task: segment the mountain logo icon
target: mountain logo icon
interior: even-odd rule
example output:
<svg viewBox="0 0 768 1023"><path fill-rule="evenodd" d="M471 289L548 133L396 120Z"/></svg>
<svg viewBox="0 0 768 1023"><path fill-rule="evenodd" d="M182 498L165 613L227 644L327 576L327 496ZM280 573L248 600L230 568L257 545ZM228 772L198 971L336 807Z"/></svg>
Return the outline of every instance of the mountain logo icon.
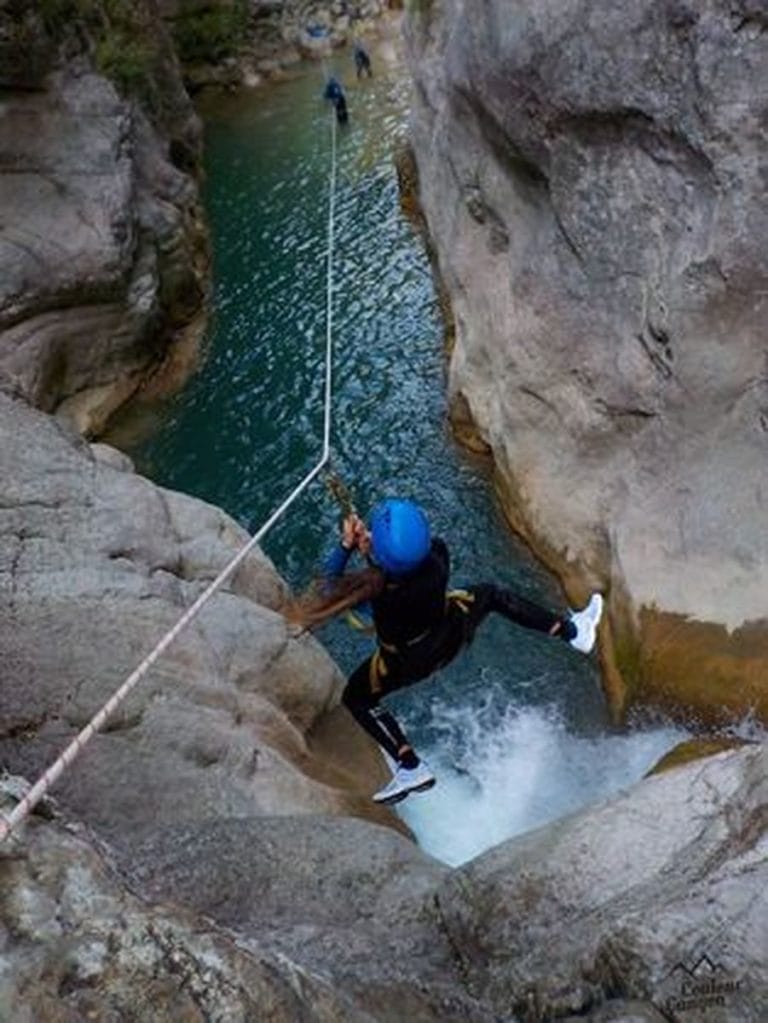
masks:
<svg viewBox="0 0 768 1023"><path fill-rule="evenodd" d="M669 972L670 976L682 974L693 980L710 979L728 972L721 964L712 960L707 954L702 954L694 964L690 967L683 962L678 962Z"/></svg>
<svg viewBox="0 0 768 1023"><path fill-rule="evenodd" d="M664 1007L676 1020L679 1014L690 1012L699 1013L703 1010L714 1007L724 1007L729 1002L744 997L747 984L745 978L732 976L731 970L705 953L696 958L690 957L685 961L681 960L675 964L665 977L676 990L666 992L664 998Z"/></svg>

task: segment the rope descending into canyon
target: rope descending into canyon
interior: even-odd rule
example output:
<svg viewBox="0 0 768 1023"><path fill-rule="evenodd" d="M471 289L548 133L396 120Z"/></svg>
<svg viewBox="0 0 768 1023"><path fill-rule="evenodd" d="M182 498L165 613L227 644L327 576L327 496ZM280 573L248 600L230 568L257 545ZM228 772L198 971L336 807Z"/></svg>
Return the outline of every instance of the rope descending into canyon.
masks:
<svg viewBox="0 0 768 1023"><path fill-rule="evenodd" d="M333 357L333 275L335 232L335 207L337 159L337 130L336 117L333 110L330 115L331 132L326 262L326 311L324 409L322 448L319 460L251 538L232 559L126 679L119 688L34 784L8 816L0 815L0 842L8 838L12 831L30 812L143 677L255 547L329 462L332 418Z"/></svg>

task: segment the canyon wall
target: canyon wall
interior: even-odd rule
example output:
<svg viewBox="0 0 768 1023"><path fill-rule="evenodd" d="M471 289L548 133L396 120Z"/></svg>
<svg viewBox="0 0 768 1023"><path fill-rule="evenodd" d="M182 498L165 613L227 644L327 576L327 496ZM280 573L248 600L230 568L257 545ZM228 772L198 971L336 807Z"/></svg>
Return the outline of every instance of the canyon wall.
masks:
<svg viewBox="0 0 768 1023"><path fill-rule="evenodd" d="M456 331L450 366L451 401L458 432L493 453L502 501L511 523L562 577L573 603L600 587L609 597L609 621L603 631L602 652L609 696L618 717L635 700L715 721L750 711L768 718L766 455L768 451L768 213L764 197L768 175L768 16L762 3L644 1L640 3L527 0L470 5L452 0L413 4L407 34L415 83L413 137L423 206L441 279L451 299Z"/></svg>
<svg viewBox="0 0 768 1023"><path fill-rule="evenodd" d="M182 84L177 59L153 4L116 5L50 0L43 5L19 0L0 9L0 224L0 378L35 406L68 415L82 432L99 433L109 415L166 365L180 341L193 342L203 308L207 275L207 244L197 187L201 149L201 127Z"/></svg>

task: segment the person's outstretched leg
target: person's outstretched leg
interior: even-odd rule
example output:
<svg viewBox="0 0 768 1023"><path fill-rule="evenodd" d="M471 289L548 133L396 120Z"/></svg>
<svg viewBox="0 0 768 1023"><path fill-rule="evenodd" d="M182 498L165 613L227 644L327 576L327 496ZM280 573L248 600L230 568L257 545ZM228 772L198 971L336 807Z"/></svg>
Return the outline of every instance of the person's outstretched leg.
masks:
<svg viewBox="0 0 768 1023"><path fill-rule="evenodd" d="M490 594L489 598L490 610L500 614L509 620L525 628L553 635L559 635L565 628L567 632L567 620L520 596L507 588L489 584Z"/></svg>
<svg viewBox="0 0 768 1023"><path fill-rule="evenodd" d="M583 610L566 616L560 616L520 596L510 589L489 583L469 587L468 592L472 598L466 609L467 619L467 639L471 639L480 624L489 613L494 612L525 628L559 637L584 653L590 652L595 642L597 625L602 613L602 597L595 593Z"/></svg>
<svg viewBox="0 0 768 1023"><path fill-rule="evenodd" d="M381 803L392 803L400 801L413 791L423 791L435 784L435 779L428 767L419 759L393 715L379 703L381 692L373 693L377 670L376 658L369 658L352 673L342 696L342 701L358 723L388 755L397 766L392 780L378 792L374 794L374 800Z"/></svg>

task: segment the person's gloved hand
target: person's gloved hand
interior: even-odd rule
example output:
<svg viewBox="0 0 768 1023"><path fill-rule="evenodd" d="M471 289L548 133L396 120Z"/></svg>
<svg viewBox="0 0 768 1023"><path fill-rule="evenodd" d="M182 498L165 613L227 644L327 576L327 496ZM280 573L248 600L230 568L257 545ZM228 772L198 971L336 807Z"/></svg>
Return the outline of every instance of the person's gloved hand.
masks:
<svg viewBox="0 0 768 1023"><path fill-rule="evenodd" d="M366 556L370 553L371 547L371 534L363 520L357 517L355 527L355 543L357 548L362 555Z"/></svg>
<svg viewBox="0 0 768 1023"><path fill-rule="evenodd" d="M371 545L370 533L365 523L355 512L343 519L341 545L347 550L359 550L361 554L365 555L369 553Z"/></svg>
<svg viewBox="0 0 768 1023"><path fill-rule="evenodd" d="M359 526L364 525L357 514L353 513L344 518L342 529L341 545L347 550L354 550L358 545L358 534Z"/></svg>

